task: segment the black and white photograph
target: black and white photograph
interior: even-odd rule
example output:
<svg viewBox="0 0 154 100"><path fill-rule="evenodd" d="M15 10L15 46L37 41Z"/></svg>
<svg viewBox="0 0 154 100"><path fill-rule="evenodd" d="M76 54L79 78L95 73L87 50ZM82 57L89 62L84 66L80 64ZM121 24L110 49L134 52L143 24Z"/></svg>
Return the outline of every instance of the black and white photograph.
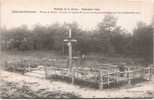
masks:
<svg viewBox="0 0 154 100"><path fill-rule="evenodd" d="M154 55L153 51L154 43L153 39L154 37L154 0L0 0L0 99L88 99L154 99Z"/></svg>

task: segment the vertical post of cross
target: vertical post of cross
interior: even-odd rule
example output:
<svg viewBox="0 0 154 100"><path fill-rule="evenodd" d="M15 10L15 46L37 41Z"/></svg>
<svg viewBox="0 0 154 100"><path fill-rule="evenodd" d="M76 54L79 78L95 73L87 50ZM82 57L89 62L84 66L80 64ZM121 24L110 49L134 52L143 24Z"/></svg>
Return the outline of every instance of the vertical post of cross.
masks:
<svg viewBox="0 0 154 100"><path fill-rule="evenodd" d="M69 68L69 73L71 71L72 63L72 44L70 40L68 43L68 49L69 47L68 53L69 51L69 59L68 57L69 61L69 66L68 64ZM72 37L71 28L69 28L69 39L73 38Z"/></svg>
<svg viewBox="0 0 154 100"><path fill-rule="evenodd" d="M65 41L63 42L67 42L68 48L68 63L69 73L69 75L72 69L72 42L77 42L77 40L73 39L72 38L72 31L70 27L68 29L69 31L68 38L63 40Z"/></svg>

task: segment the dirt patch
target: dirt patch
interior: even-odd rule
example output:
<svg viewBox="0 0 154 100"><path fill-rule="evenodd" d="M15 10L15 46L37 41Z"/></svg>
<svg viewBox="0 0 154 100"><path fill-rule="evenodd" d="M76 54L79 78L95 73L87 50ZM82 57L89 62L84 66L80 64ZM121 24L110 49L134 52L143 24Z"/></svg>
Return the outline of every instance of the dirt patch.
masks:
<svg viewBox="0 0 154 100"><path fill-rule="evenodd" d="M0 88L0 96L1 98L14 99L26 98L31 99L35 99L40 98L38 99L53 98L79 98L79 96L75 95L75 94L63 91L51 89L46 86L50 84L45 84L48 82L43 82L44 84L45 85L41 84L40 85L40 80L34 79L33 81L33 78L29 78L27 79L26 77L16 74L5 72L3 72L2 71L0 81L1 81ZM2 76L2 73L3 73L4 76ZM18 78L22 77L21 78L21 79ZM9 78L11 77L12 79ZM24 80L25 79L27 80Z"/></svg>

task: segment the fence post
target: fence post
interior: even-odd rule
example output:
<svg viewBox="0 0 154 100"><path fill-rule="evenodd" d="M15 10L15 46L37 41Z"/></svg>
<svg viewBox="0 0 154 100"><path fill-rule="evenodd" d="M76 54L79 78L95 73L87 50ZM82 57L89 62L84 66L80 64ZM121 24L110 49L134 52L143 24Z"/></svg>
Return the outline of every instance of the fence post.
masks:
<svg viewBox="0 0 154 100"><path fill-rule="evenodd" d="M129 68L127 74L128 72L128 84L131 85L131 73Z"/></svg>
<svg viewBox="0 0 154 100"><path fill-rule="evenodd" d="M149 76L149 80L153 79L152 78L152 68L150 67L148 68L149 72L148 70L149 74L148 72Z"/></svg>
<svg viewBox="0 0 154 100"><path fill-rule="evenodd" d="M72 80L72 84L74 84L75 78L75 69L73 67L71 73Z"/></svg>
<svg viewBox="0 0 154 100"><path fill-rule="evenodd" d="M150 80L151 76L151 71L150 67L146 67L145 69L144 67L144 79L149 80Z"/></svg>
<svg viewBox="0 0 154 100"><path fill-rule="evenodd" d="M103 88L103 72L101 71L99 71L100 77L99 89L102 90Z"/></svg>
<svg viewBox="0 0 154 100"><path fill-rule="evenodd" d="M107 74L107 87L109 87L109 83L110 79L109 81L110 77L110 73L108 71Z"/></svg>
<svg viewBox="0 0 154 100"><path fill-rule="evenodd" d="M113 84L115 88L116 85L116 76L117 72L115 68L114 71L114 75L113 73L114 77L114 83Z"/></svg>
<svg viewBox="0 0 154 100"><path fill-rule="evenodd" d="M78 78L78 69L77 67L75 71L76 75L75 77Z"/></svg>
<svg viewBox="0 0 154 100"><path fill-rule="evenodd" d="M116 68L116 84L118 84L119 78L119 72Z"/></svg>

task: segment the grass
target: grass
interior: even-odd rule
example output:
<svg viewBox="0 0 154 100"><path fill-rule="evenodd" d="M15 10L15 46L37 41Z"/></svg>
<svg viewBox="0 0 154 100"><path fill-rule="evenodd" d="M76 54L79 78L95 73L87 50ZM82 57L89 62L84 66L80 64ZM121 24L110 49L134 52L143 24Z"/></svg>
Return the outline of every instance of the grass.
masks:
<svg viewBox="0 0 154 100"><path fill-rule="evenodd" d="M33 68L38 66L39 65L50 66L54 63L53 62L49 60L54 59L59 59L63 58L63 56L59 56L59 54L54 53L56 52L44 51L29 51L21 52L14 51L10 52L1 52L1 63L0 61L1 68L6 69L10 71L14 70L12 69L15 68L15 70L20 70L19 72L21 71L22 72L25 68L29 66Z"/></svg>
<svg viewBox="0 0 154 100"><path fill-rule="evenodd" d="M18 60L23 59L35 62L35 61L39 64L43 64L47 63L48 60L51 59L66 59L67 57L67 55L65 55L65 56L59 53L57 53L53 51L23 51L25 52L19 51L10 51L12 52L7 51L3 51L1 54L1 60L13 61L13 60L17 61ZM130 64L141 64L139 63L143 61L143 59L137 58L133 58L133 59L128 57L116 56L105 56L101 54L89 54L86 63L85 61L86 65L88 64L105 63L109 63L116 64L122 62L124 62ZM41 62L39 61L44 61L42 62ZM47 62L43 62L45 61L46 61Z"/></svg>

